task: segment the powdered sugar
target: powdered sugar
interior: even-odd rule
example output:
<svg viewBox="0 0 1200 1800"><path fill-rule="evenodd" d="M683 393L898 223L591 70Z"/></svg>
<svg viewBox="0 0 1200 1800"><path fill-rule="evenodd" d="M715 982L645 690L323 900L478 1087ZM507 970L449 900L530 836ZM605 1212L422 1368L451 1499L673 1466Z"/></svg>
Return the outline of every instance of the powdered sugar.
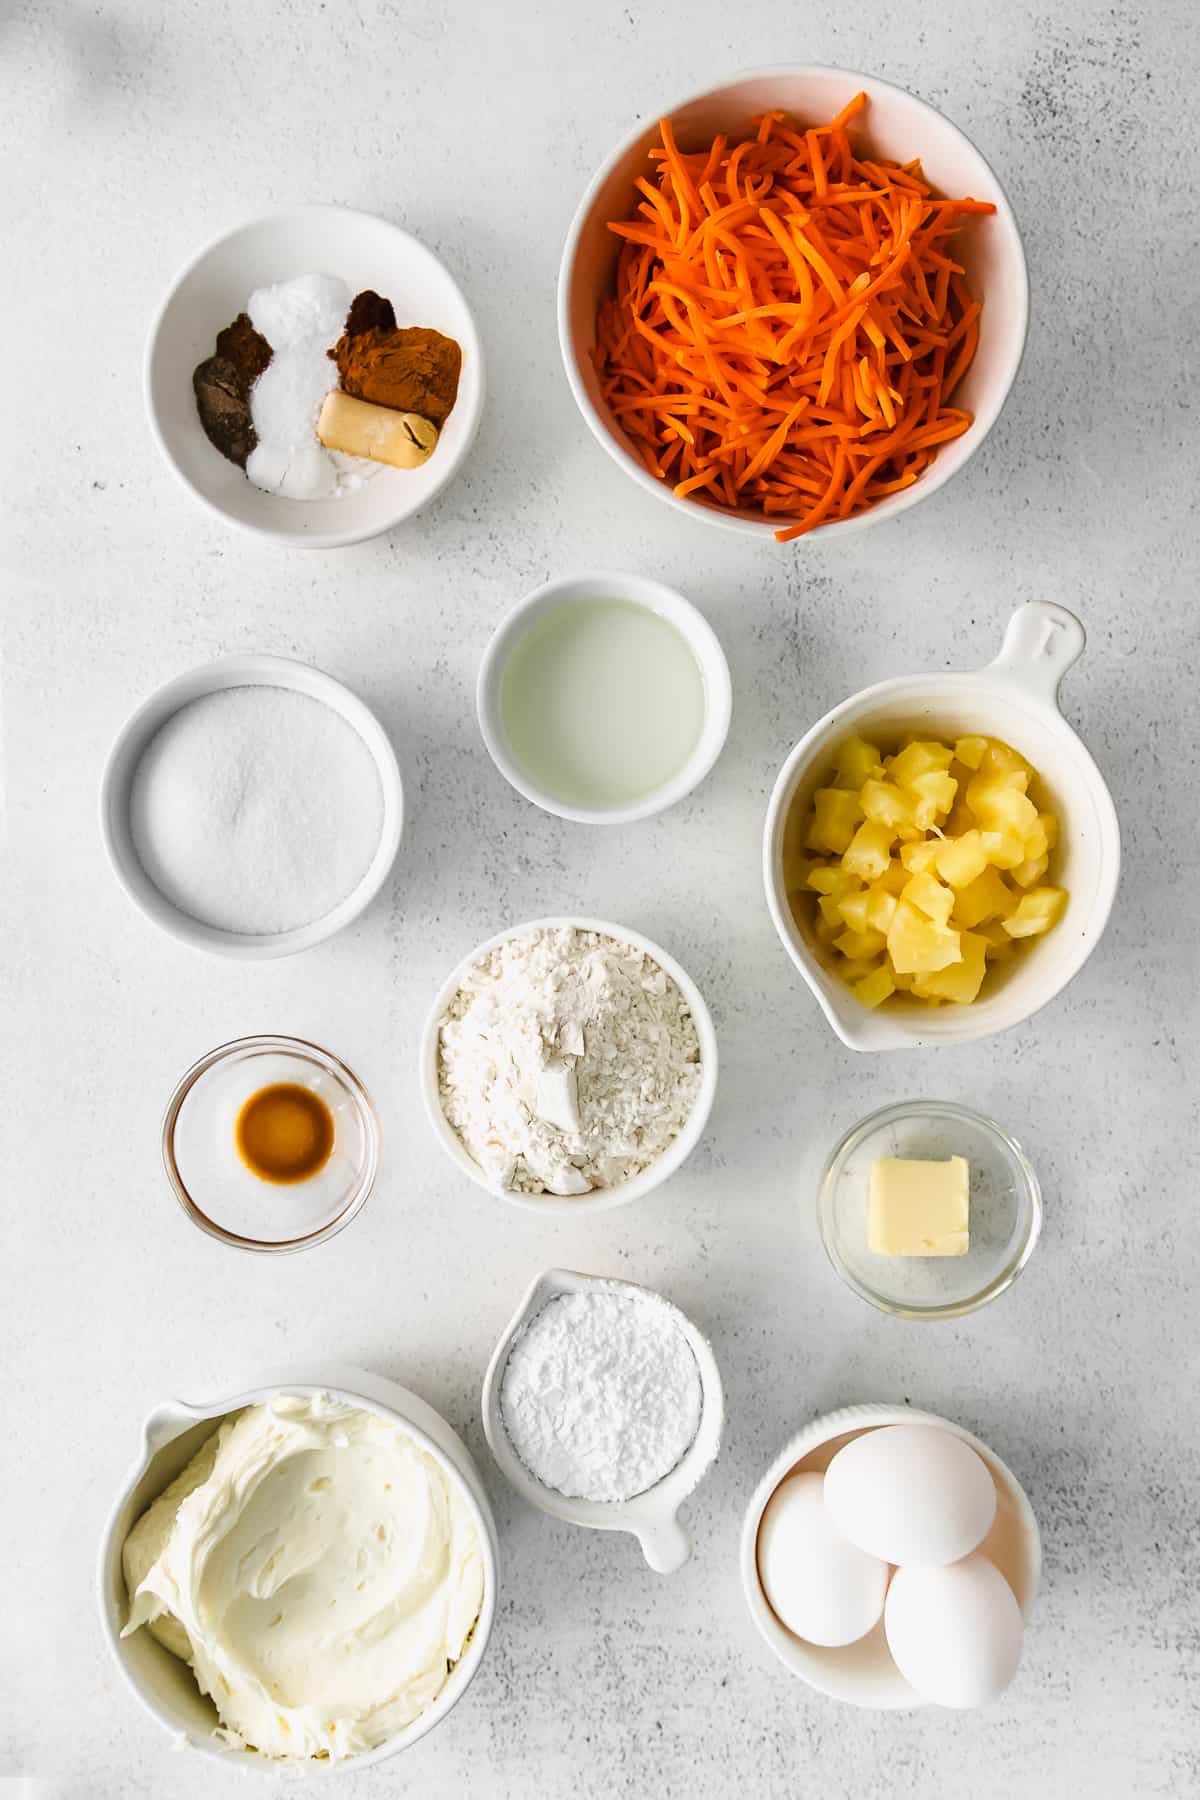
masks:
<svg viewBox="0 0 1200 1800"><path fill-rule="evenodd" d="M499 1188L569 1195L615 1186L647 1168L679 1134L696 1099L701 1083L700 1044L694 1020L678 985L643 951L604 935L569 927L541 928L507 940L472 966L449 1007L440 1032L439 1081L442 1110L468 1150Z"/></svg>
<svg viewBox="0 0 1200 1800"><path fill-rule="evenodd" d="M556 1296L530 1322L512 1346L501 1381L500 1408L505 1429L517 1457L540 1482L567 1497L609 1503L627 1500L653 1486L677 1465L696 1437L701 1417L702 1386L695 1356L673 1308L656 1295L615 1285Z"/></svg>

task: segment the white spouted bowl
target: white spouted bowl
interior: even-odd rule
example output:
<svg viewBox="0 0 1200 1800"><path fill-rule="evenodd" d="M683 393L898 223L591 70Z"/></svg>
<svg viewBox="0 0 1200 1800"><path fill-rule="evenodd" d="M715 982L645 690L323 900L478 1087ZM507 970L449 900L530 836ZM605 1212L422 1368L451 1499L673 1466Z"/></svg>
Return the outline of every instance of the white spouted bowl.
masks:
<svg viewBox="0 0 1200 1800"><path fill-rule="evenodd" d="M461 1439L438 1413L414 1393L385 1378L348 1366L334 1366L316 1374L310 1369L271 1371L229 1397L195 1404L179 1400L166 1401L146 1418L141 1448L109 1516L102 1539L98 1573L100 1620L105 1641L123 1676L143 1706L179 1742L230 1767L272 1776L301 1773L314 1778L364 1769L412 1746L442 1721L466 1691L483 1660L497 1607L498 1541L492 1512L475 1464ZM190 1669L143 1629L121 1638L130 1608L122 1566L122 1547L134 1523L183 1468L222 1418L249 1405L267 1403L282 1392L291 1395L327 1394L352 1406L375 1412L402 1427L440 1464L466 1504L476 1527L485 1574L481 1611L463 1655L433 1703L403 1731L371 1751L338 1761L320 1758L292 1765L251 1752L231 1752L212 1736L219 1722L212 1701L201 1695Z"/></svg>
<svg viewBox="0 0 1200 1800"><path fill-rule="evenodd" d="M764 833L764 879L769 910L783 944L838 1036L852 1049L869 1051L965 1042L986 1037L1022 1022L1054 998L1080 970L1103 935L1116 895L1120 866L1120 832L1114 804L1097 765L1058 707L1058 685L1085 648L1084 626L1066 608L1043 601L1024 605L1012 616L997 660L972 673L936 673L893 679L861 691L829 712L810 729L784 762L769 802ZM876 1010L866 1008L821 957L789 908L783 864L784 831L793 804L806 805L829 775L835 750L851 734L888 741L908 732L934 737L980 734L1000 738L1022 754L1034 767L1059 819L1059 840L1048 878L1069 891L1066 912L1050 932L1020 947L998 975L990 972L983 996L971 1005L931 1007L895 996Z"/></svg>

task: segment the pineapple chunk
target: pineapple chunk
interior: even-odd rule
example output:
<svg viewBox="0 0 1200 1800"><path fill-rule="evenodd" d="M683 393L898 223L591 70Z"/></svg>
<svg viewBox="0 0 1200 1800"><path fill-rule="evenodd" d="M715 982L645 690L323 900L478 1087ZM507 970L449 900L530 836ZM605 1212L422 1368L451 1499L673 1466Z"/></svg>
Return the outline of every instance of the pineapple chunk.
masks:
<svg viewBox="0 0 1200 1800"><path fill-rule="evenodd" d="M883 778L882 761L876 748L860 737L852 736L839 746L835 760L835 787L857 792L870 780Z"/></svg>
<svg viewBox="0 0 1200 1800"><path fill-rule="evenodd" d="M885 961L885 963L854 984L852 990L862 1005L874 1009L896 992L896 985Z"/></svg>
<svg viewBox="0 0 1200 1800"><path fill-rule="evenodd" d="M842 894L820 896L818 906L821 916L827 923L840 929L845 925L841 910L842 902L846 896Z"/></svg>
<svg viewBox="0 0 1200 1800"><path fill-rule="evenodd" d="M1031 831L1025 836L1024 843L1027 860L1034 860L1040 857L1047 856L1050 848L1049 835L1045 821L1047 815L1039 815Z"/></svg>
<svg viewBox="0 0 1200 1800"><path fill-rule="evenodd" d="M934 867L940 844L939 840L922 839L902 846L900 852L901 866L911 874L928 872Z"/></svg>
<svg viewBox="0 0 1200 1800"><path fill-rule="evenodd" d="M840 789L819 789L814 796L814 816L806 841L809 848L826 850L841 856L848 846L862 811L858 796Z"/></svg>
<svg viewBox="0 0 1200 1800"><path fill-rule="evenodd" d="M948 746L936 742L915 740L885 763L891 781L902 788L912 787L916 777L931 771L947 771L953 758L953 750Z"/></svg>
<svg viewBox="0 0 1200 1800"><path fill-rule="evenodd" d="M810 870L807 880L807 885L818 893L830 895L842 894L852 890L857 884L857 879L837 865L817 864Z"/></svg>
<svg viewBox="0 0 1200 1800"><path fill-rule="evenodd" d="M1024 841L1032 834L1038 823L1037 809L1027 795L1013 788L1001 790L995 797L987 823L990 827L1011 833Z"/></svg>
<svg viewBox="0 0 1200 1800"><path fill-rule="evenodd" d="M866 921L869 926L886 934L894 917L897 904L897 896L881 881L874 882L867 891L868 902L866 913Z"/></svg>
<svg viewBox="0 0 1200 1800"><path fill-rule="evenodd" d="M913 812L914 823L920 830L927 830L937 825L937 821L951 810L957 790L957 783L949 774L938 771L931 771L915 778L912 784L915 801Z"/></svg>
<svg viewBox="0 0 1200 1800"><path fill-rule="evenodd" d="M986 751L983 760L984 766L992 769L1009 773L1018 773L1024 776L1023 788L1027 787L1033 773L1031 767L1021 755L1001 740L988 739Z"/></svg>
<svg viewBox="0 0 1200 1800"><path fill-rule="evenodd" d="M859 931L848 929L834 940L834 947L851 960L869 959L876 956L886 948L885 934L874 930Z"/></svg>
<svg viewBox="0 0 1200 1800"><path fill-rule="evenodd" d="M900 898L917 907L941 926L947 925L955 903L955 895L952 889L943 885L931 873L921 873L913 876L906 886Z"/></svg>
<svg viewBox="0 0 1200 1800"><path fill-rule="evenodd" d="M954 923L972 931L990 918L1005 918L1015 909L1016 898L997 870L989 866L973 881L957 892L953 914Z"/></svg>
<svg viewBox="0 0 1200 1800"><path fill-rule="evenodd" d="M976 999L986 972L987 939L968 931L960 934L961 956L959 961L941 970L923 974L914 981L914 993L923 998L939 998L958 1004L969 1004Z"/></svg>
<svg viewBox="0 0 1200 1800"><path fill-rule="evenodd" d="M867 929L868 922L867 915L870 899L870 890L864 887L860 887L842 895L838 896L840 916L850 929L860 931Z"/></svg>
<svg viewBox="0 0 1200 1800"><path fill-rule="evenodd" d="M1051 813L1039 814L1039 824L1043 829L1045 833L1047 853L1056 847L1058 840L1058 822L1056 816Z"/></svg>
<svg viewBox="0 0 1200 1800"><path fill-rule="evenodd" d="M988 747L988 741L985 737L975 736L967 736L957 740L954 749L954 757L968 768L978 771Z"/></svg>
<svg viewBox="0 0 1200 1800"><path fill-rule="evenodd" d="M962 889L977 879L988 866L979 830L973 829L956 838L949 838L938 846L935 854L934 865L939 876L953 888Z"/></svg>
<svg viewBox="0 0 1200 1800"><path fill-rule="evenodd" d="M842 927L840 919L836 921L829 920L823 914L819 913L812 925L812 932L819 946L831 947L835 939L839 934Z"/></svg>
<svg viewBox="0 0 1200 1800"><path fill-rule="evenodd" d="M901 973L919 974L943 969L959 959L960 933L936 922L902 896L887 936L887 949L894 969Z"/></svg>
<svg viewBox="0 0 1200 1800"><path fill-rule="evenodd" d="M974 776L968 784L965 795L966 803L980 824L993 828L1013 828L1024 838L1037 824L1037 809L1017 784L1024 778L1016 774L985 771Z"/></svg>
<svg viewBox="0 0 1200 1800"><path fill-rule="evenodd" d="M1043 854L1036 857L1030 857L1010 871L1011 877L1021 888L1029 888L1035 885L1047 871L1049 857Z"/></svg>
<svg viewBox="0 0 1200 1800"><path fill-rule="evenodd" d="M878 779L870 779L862 787L860 798L862 809L866 818L897 829L913 824L913 802L894 784Z"/></svg>
<svg viewBox="0 0 1200 1800"><path fill-rule="evenodd" d="M867 881L878 879L888 869L891 859L890 854L894 833L889 827L868 818L857 829L842 858L842 866L844 870Z"/></svg>
<svg viewBox="0 0 1200 1800"><path fill-rule="evenodd" d="M984 830L981 834L981 840L989 864L996 868L1006 870L1014 868L1025 859L1024 841L1012 832L996 830Z"/></svg>
<svg viewBox="0 0 1200 1800"><path fill-rule="evenodd" d="M1023 895L1013 913L1004 922L1004 929L1012 938L1024 938L1042 934L1050 929L1059 919L1065 907L1067 896L1064 889L1047 886L1033 888Z"/></svg>
<svg viewBox="0 0 1200 1800"><path fill-rule="evenodd" d="M946 838L955 838L963 836L971 830L977 829L977 823L960 792L960 796L942 823L941 830Z"/></svg>
<svg viewBox="0 0 1200 1800"><path fill-rule="evenodd" d="M1013 955L1016 947L1015 942L1006 932L1002 920L994 920L980 927L979 935L985 939L987 945L986 956L989 961L1007 959Z"/></svg>

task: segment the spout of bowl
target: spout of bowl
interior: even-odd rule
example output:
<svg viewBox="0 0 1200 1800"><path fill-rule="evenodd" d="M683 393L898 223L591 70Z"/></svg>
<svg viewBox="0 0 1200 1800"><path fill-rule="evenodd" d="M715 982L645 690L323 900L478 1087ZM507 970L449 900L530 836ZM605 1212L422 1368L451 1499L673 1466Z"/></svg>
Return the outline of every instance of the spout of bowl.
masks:
<svg viewBox="0 0 1200 1800"><path fill-rule="evenodd" d="M675 1572L689 1559L691 1551L690 1541L674 1515L653 1524L638 1525L637 1534L647 1564L654 1572L665 1575Z"/></svg>

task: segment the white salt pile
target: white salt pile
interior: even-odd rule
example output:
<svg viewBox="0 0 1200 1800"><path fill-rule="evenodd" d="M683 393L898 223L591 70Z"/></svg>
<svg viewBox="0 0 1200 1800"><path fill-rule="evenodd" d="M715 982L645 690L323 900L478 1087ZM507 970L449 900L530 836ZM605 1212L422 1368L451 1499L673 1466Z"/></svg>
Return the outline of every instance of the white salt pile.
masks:
<svg viewBox="0 0 1200 1800"><path fill-rule="evenodd" d="M250 392L251 415L258 441L246 464L246 476L258 487L295 499L331 498L362 484L362 473L348 472L351 461L325 449L316 438L317 422L325 396L338 382L337 366L327 354L342 332L352 296L345 282L329 275L311 274L254 291L246 306L253 326L271 346L273 358Z"/></svg>
<svg viewBox="0 0 1200 1800"><path fill-rule="evenodd" d="M149 879L170 902L201 923L240 935L287 932L324 917L360 884L380 844L384 797L374 758L354 727L327 704L290 689L256 684L225 689L189 702L161 727L142 754L131 787L130 822L133 847Z"/></svg>

